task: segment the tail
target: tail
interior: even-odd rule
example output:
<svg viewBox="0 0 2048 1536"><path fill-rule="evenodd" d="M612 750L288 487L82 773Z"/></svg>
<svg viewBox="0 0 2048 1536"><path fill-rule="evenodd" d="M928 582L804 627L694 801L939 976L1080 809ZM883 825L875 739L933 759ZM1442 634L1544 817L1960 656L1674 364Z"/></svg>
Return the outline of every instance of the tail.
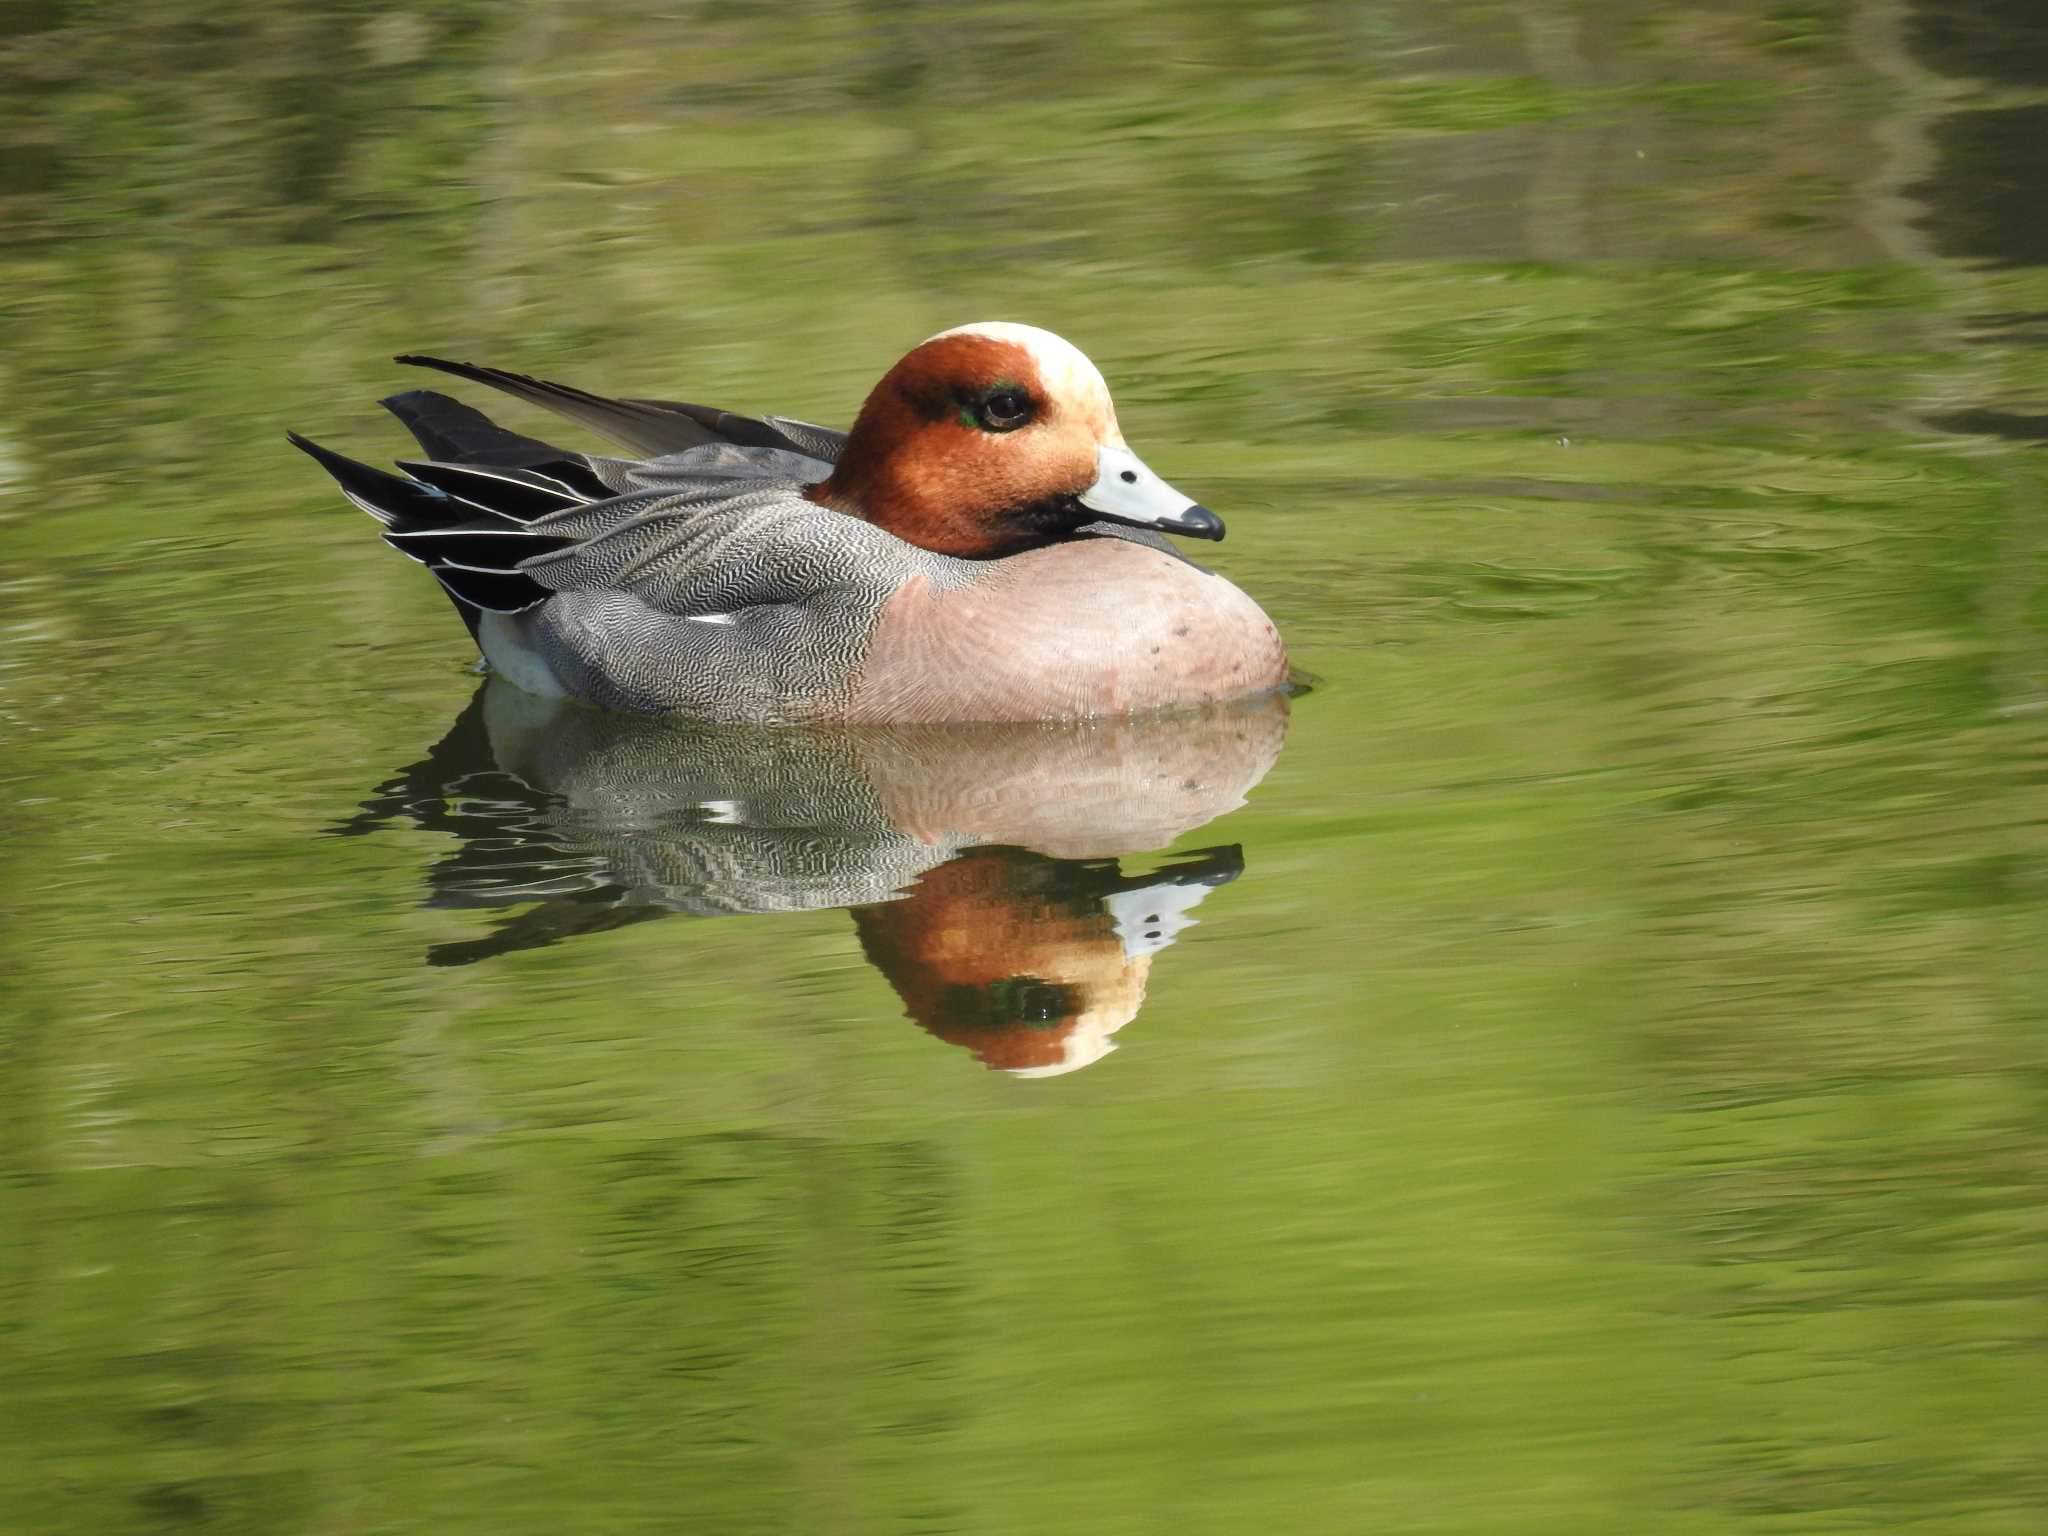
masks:
<svg viewBox="0 0 2048 1536"><path fill-rule="evenodd" d="M524 573L522 563L576 542L539 525L550 513L609 499L636 488L631 463L571 452L502 428L468 406L433 391L414 389L381 402L410 430L428 458L398 462L399 476L357 462L290 432L287 437L331 474L349 499L383 524L385 541L433 571L474 637L483 612L516 613L545 601L553 593ZM712 444L784 450L831 465L845 439L838 432L779 417L757 419L686 403L644 399L611 399L530 376L427 356L405 355L396 361L431 368L495 388L598 429L644 453L662 456Z"/></svg>
<svg viewBox="0 0 2048 1536"><path fill-rule="evenodd" d="M431 460L438 464L525 470L585 500L606 499L625 487L603 476L589 455L571 452L505 429L476 410L437 392L421 389L394 395L379 402L404 424Z"/></svg>
<svg viewBox="0 0 2048 1536"><path fill-rule="evenodd" d="M545 601L552 593L518 569L523 560L561 548L574 541L531 525L548 513L596 500L531 469L468 464L406 463L407 475L394 475L340 455L293 432L287 439L318 462L336 481L347 498L383 525L385 542L431 569L475 638L481 612L515 613Z"/></svg>

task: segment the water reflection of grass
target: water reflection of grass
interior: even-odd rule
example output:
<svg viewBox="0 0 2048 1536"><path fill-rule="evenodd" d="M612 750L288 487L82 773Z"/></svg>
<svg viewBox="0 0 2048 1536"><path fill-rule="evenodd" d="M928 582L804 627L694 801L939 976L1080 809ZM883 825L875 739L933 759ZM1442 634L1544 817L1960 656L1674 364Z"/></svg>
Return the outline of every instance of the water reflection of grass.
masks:
<svg viewBox="0 0 2048 1536"><path fill-rule="evenodd" d="M6 133L37 148L4 187L0 330L10 481L0 489L7 1017L0 1027L0 1276L18 1348L10 1381L38 1529L117 1530L141 1517L248 1527L696 1522L708 1528L1136 1528L1747 1529L1759 1521L2018 1530L2042 1509L2030 1299L2039 1290L2040 489L2032 457L1915 427L1928 396L2038 410L2042 276L1891 266L1860 229L1875 87L1816 8L1764 19L1734 4L1576 32L1573 80L1536 69L1497 8L1427 8L1453 23L1235 7L803 12L805 26L735 14L433 6L323 15L250 7L65 12L4 42ZM906 1027L837 916L639 928L449 977L412 963L471 919L415 906L427 841L316 834L436 732L471 685L446 606L283 455L282 426L323 426L367 453L394 437L370 401L403 381L388 354L430 344L590 383L844 420L880 363L924 331L989 311L1068 329L1111 373L1134 444L1237 517L1218 562L1269 602L1323 686L1302 702L1287 756L1232 832L1250 865L1170 958L1123 1056L1060 1097L1008 1098Z"/></svg>
<svg viewBox="0 0 2048 1536"><path fill-rule="evenodd" d="M1476 79L1430 82L1404 81L1379 92L1377 101L1393 126L1437 132L1458 132L1516 127L1553 121L1568 115L1579 103L1561 93L1551 82L1538 78Z"/></svg>

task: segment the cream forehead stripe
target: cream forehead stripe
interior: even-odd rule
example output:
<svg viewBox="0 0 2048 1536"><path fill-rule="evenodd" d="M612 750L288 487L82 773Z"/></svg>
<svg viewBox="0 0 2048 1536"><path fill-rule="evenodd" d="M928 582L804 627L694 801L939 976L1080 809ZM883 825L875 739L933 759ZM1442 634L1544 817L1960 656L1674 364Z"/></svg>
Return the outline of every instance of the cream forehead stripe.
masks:
<svg viewBox="0 0 2048 1536"><path fill-rule="evenodd" d="M927 343L951 336L976 336L1018 345L1030 353L1041 382L1048 393L1098 423L1098 436L1106 445L1125 447L1106 382L1090 359L1064 338L1041 328L1012 322L978 322L949 329L927 339Z"/></svg>

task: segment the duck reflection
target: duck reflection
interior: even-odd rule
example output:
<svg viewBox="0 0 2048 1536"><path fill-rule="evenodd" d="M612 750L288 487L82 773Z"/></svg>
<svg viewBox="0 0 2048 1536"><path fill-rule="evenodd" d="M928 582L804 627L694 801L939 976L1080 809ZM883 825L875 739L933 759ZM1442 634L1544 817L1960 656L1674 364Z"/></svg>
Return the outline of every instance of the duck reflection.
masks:
<svg viewBox="0 0 2048 1536"><path fill-rule="evenodd" d="M430 948L429 964L460 965L680 912L704 915L850 908L864 953L900 995L911 1020L997 1069L1021 1076L1052 1076L1099 1060L1142 1005L1153 957L1190 924L1193 907L1244 869L1235 847L1186 854L1144 873L1125 873L1119 857L1160 848L1239 805L1276 759L1286 731L1287 700L1276 696L1168 718L976 727L762 730L613 715L537 698L490 679L425 758L393 775L337 832L356 835L401 818L455 838L428 876L430 906L505 908L507 914L484 937Z"/></svg>

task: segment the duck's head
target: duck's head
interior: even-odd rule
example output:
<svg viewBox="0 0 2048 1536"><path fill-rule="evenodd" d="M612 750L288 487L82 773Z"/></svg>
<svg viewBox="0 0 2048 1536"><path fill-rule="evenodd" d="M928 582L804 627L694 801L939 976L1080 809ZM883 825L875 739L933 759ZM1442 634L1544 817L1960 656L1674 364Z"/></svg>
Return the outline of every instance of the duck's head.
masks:
<svg viewBox="0 0 2048 1536"><path fill-rule="evenodd" d="M968 558L998 557L1064 539L1089 522L1106 521L1212 540L1224 537L1221 519L1160 479L1125 444L1103 376L1082 352L1051 332L1018 323L982 322L939 333L912 350L887 373L866 400L831 477L806 492L810 499L860 516L925 549Z"/></svg>

